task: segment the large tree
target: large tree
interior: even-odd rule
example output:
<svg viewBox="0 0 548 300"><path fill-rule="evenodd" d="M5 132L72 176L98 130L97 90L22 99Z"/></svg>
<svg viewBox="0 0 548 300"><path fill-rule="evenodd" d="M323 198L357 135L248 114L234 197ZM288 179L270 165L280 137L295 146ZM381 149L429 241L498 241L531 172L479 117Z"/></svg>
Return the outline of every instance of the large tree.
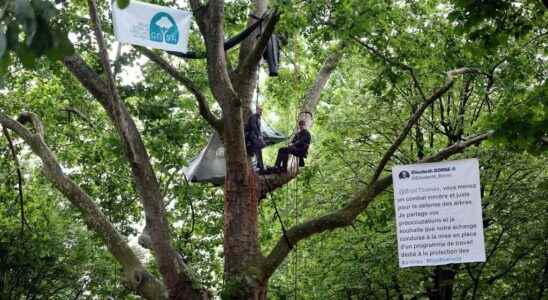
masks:
<svg viewBox="0 0 548 300"><path fill-rule="evenodd" d="M443 160L490 137L492 132L482 131L487 127L463 123L465 114L477 120L476 112L466 112L466 104L470 96L479 115L488 112L495 101L504 100L513 88L504 88L509 81L499 84L498 72L510 60L523 52L536 54L538 41L547 33L535 27L539 17L528 13L539 6L527 2L520 14L530 26L524 29L516 25L516 35L500 37L518 43L506 51L481 39L475 41L466 35L466 7L455 7L455 22L463 22L461 31L444 18L444 5L389 3L382 1L314 1L310 3L273 2L268 10L268 0L254 0L248 7L246 2L225 3L219 0L189 0L203 42L205 64L195 63L192 67L177 68L165 54L139 47L136 54L146 56L180 85L194 97L201 117L222 137L225 148L226 169L222 233L223 237L224 283L222 294L226 299L266 299L269 279L300 242L327 231L351 226L391 184L391 176L387 168L399 154L404 153L412 133L416 154L410 161L430 162ZM3 26L0 31L0 52L3 68L12 71L11 58L17 56L23 65L32 66L41 55L60 61L102 108L112 125L122 148L144 214L146 234L150 237L150 249L158 269L159 277L146 267L91 194L67 174L46 141L48 132L37 114L24 111L16 120L0 110L0 124L20 137L41 160L45 176L79 211L88 228L99 235L112 255L124 269L124 280L135 293L147 299L209 299L212 294L197 284L199 280L174 245L172 219L168 206L169 200L158 178L158 164L144 141L140 127L128 104L130 96L140 91L120 89L108 55L109 46L103 32L109 30L100 15L106 16L107 3L75 1L63 9L70 17L58 15L55 7L47 1L7 1L2 11ZM378 154L366 158L371 165L360 177L364 178L350 188L351 195L339 205L290 226L269 249L261 249L259 215L265 198L300 175L295 166L286 174L258 176L252 169L246 152L243 129L256 91L260 60L267 43L277 26L286 39L298 39L299 29L304 29L308 47L323 56L313 78L302 92L302 99L293 104L299 111L298 118L305 118L309 127L315 121L322 93L335 69L343 63L347 54L355 65L370 65L381 71L378 77L355 78L372 82L366 95L391 102L389 107L365 105L362 112L369 112L369 116L397 112L391 124L379 122L367 130L370 140L375 142L375 134L384 136L387 140L370 145ZM225 52L226 32L262 21L261 26L241 43L237 52ZM530 126L529 137L535 150L544 147L546 112L539 117L534 111L532 121L522 126ZM517 87L524 102L546 107L542 100L544 82L524 75L533 90ZM66 31L79 27L79 35L91 42L71 46ZM443 131L443 138L430 138L430 147L426 147L424 129L427 121L431 132ZM499 11L508 11L512 6L503 6L492 15L499 21ZM455 105L458 113L451 116L445 109ZM476 22L495 23L482 14ZM188 70L199 72L201 67L206 76L191 74ZM352 70L340 73L342 83ZM81 17L83 7L87 7L89 17ZM287 80L286 85L299 84L298 80ZM297 60L292 67L297 74L299 65ZM239 7L253 16L236 12ZM460 106L454 102L452 97L460 97ZM423 116L428 110L432 113L426 120ZM439 102L440 112L432 109ZM428 55L437 48L445 49ZM430 21L425 20L430 14L434 15ZM352 106L352 99L345 99Z"/></svg>

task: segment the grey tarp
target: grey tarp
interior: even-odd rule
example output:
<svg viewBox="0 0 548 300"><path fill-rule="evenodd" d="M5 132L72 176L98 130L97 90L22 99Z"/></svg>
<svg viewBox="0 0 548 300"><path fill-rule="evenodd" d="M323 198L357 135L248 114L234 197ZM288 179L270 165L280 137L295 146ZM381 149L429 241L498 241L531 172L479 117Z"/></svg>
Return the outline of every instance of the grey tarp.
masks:
<svg viewBox="0 0 548 300"><path fill-rule="evenodd" d="M216 185L220 185L224 183L224 179L226 172L225 165L224 146L218 134L215 132L211 137L206 147L200 153L200 154L189 162L188 166L183 168L183 171L187 179L192 182L210 182ZM264 140L267 145L272 145L278 143L287 139L287 137L273 129L265 122L261 119L261 130Z"/></svg>

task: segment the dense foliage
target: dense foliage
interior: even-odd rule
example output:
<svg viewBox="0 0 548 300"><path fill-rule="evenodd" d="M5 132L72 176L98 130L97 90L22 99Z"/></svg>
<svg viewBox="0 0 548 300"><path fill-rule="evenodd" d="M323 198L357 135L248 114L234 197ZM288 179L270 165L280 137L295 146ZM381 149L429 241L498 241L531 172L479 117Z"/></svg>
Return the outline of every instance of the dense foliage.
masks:
<svg viewBox="0 0 548 300"><path fill-rule="evenodd" d="M261 202L259 213L261 249L270 250L283 233L280 218L286 228L343 206L355 191L366 185L380 159L425 97L445 82L447 71L464 67L479 69L478 73L458 77L451 89L428 109L388 165L411 163L480 132L494 131L493 138L452 158L479 157L481 165L482 199L487 261L483 263L400 269L398 264L392 189L385 190L350 227L322 233L300 243L270 280L268 295L273 299L405 299L432 298L443 271L453 274L447 283L456 299L546 299L548 282L548 201L548 99L547 72L548 13L541 1L396 1L330 0L296 1L272 0L269 5L283 13L276 30L283 45L279 77L268 77L262 63L257 97L265 109L265 117L272 126L290 135L296 115L325 58L337 47L343 47L341 61L322 94L312 129L313 143L306 165L297 178ZM137 245L137 237L144 225L144 216L116 130L102 109L58 60L75 51L83 56L96 71L103 75L87 19L86 1L9 0L0 3L0 112L15 117L24 110L39 114L45 126L46 142L58 157L65 172L90 195L148 266L157 268L149 252ZM120 268L96 235L87 230L77 210L40 174L40 163L15 134L2 134L0 141L0 299L63 299L83 297L130 299L137 297L123 284ZM181 170L205 145L213 129L197 114L198 108L191 94L131 46L118 47L113 36L107 35L121 96L138 125L163 190L175 246L203 285L219 296L223 288L223 187L187 183ZM248 0L226 2L226 35L231 37L246 26ZM209 95L205 60L187 61L169 58ZM204 49L195 27L190 42L192 49ZM100 3L103 22L109 25L107 1ZM159 4L187 7L186 1L150 1ZM276 149L267 149L266 161L272 165ZM212 111L219 113L219 107L211 100ZM237 52L231 51L228 56L235 61ZM16 153L11 152L10 139Z"/></svg>

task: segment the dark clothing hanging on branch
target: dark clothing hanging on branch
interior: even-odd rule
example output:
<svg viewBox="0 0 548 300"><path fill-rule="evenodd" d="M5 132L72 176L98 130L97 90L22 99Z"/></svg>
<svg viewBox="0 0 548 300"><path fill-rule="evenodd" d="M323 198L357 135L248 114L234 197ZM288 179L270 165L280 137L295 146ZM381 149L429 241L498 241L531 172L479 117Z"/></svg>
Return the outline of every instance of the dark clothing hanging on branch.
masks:
<svg viewBox="0 0 548 300"><path fill-rule="evenodd" d="M227 51L240 43L246 38L261 25L265 18L258 18L258 21L254 23L235 36L224 42L224 50ZM169 54L183 58L190 59L206 59L206 53L199 53L190 51L186 53L177 52L173 51L167 51Z"/></svg>
<svg viewBox="0 0 548 300"><path fill-rule="evenodd" d="M268 65L269 71L269 76L278 76L279 61L280 55L279 41L276 35L272 34L270 38L264 53L263 52L263 57L266 61Z"/></svg>
<svg viewBox="0 0 548 300"><path fill-rule="evenodd" d="M267 63L269 68L269 76L278 76L280 53L279 40L275 34L272 34L265 50L263 56ZM224 42L224 50L227 51L239 44L252 33L256 30L262 31L262 24L266 17L261 18L257 18L258 21L254 23L235 36L229 39ZM206 53L201 53L190 51L186 53L171 51L167 51L169 54L187 59L206 59Z"/></svg>
<svg viewBox="0 0 548 300"><path fill-rule="evenodd" d="M281 147L278 151L276 162L274 167L284 172L287 171L287 166L288 162L289 154L291 154L299 158L299 166L304 166L304 158L306 158L308 153L308 149L311 142L311 136L307 129L303 129L296 133L294 137L288 147Z"/></svg>
<svg viewBox="0 0 548 300"><path fill-rule="evenodd" d="M257 167L261 170L265 169L264 168L262 157L262 150L266 145L263 138L261 130L261 116L256 113L250 116L247 123L245 127L245 138L246 146L248 154L256 156L257 163Z"/></svg>

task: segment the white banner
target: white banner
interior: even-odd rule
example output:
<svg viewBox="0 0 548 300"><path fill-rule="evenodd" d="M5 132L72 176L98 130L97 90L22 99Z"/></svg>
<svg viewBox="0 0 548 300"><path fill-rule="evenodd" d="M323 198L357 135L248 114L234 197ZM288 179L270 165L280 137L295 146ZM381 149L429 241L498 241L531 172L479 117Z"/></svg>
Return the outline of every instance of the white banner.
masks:
<svg viewBox="0 0 548 300"><path fill-rule="evenodd" d="M188 45L188 38L192 13L137 1L131 0L129 6L124 9L120 9L114 0L113 9L113 18L114 30L117 40L121 42L166 50L186 53Z"/></svg>
<svg viewBox="0 0 548 300"><path fill-rule="evenodd" d="M410 165L394 166L392 172L394 187L394 201L396 212L399 264L401 267L443 265L444 264L485 261L485 252L483 230L479 170L479 163L477 159Z"/></svg>

